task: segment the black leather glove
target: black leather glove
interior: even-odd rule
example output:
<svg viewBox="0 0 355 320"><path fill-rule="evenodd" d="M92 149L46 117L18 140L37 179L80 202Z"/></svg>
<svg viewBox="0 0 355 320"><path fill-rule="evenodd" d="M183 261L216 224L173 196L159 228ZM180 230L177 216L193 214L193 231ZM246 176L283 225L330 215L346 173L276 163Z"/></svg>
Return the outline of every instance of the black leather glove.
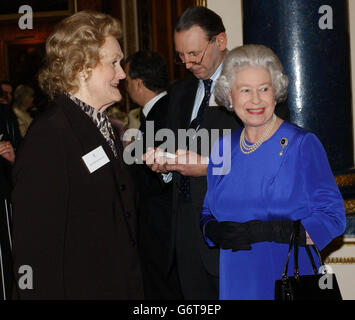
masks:
<svg viewBox="0 0 355 320"><path fill-rule="evenodd" d="M218 246L223 249L244 250L250 250L251 248L249 240L247 236L248 230L247 224L243 223L238 223L229 221L219 222L215 220L210 220L205 226L205 235L210 239Z"/></svg>
<svg viewBox="0 0 355 320"><path fill-rule="evenodd" d="M221 248L224 249L232 249L232 251L241 250L251 250L251 244L259 242L266 242L289 243L292 231L293 231L293 221L284 220L266 221L254 220L244 223L230 222L232 221L219 222L215 220L210 220L205 226L205 235ZM302 225L301 226L299 240L299 245L306 245L306 232Z"/></svg>
<svg viewBox="0 0 355 320"><path fill-rule="evenodd" d="M293 221L287 220L262 221L258 220L253 220L248 222L247 221L249 234L248 235L250 243L264 242L264 241L280 243L289 243L290 239L293 229ZM298 245L305 246L306 244L306 232L301 223L300 225L300 229Z"/></svg>

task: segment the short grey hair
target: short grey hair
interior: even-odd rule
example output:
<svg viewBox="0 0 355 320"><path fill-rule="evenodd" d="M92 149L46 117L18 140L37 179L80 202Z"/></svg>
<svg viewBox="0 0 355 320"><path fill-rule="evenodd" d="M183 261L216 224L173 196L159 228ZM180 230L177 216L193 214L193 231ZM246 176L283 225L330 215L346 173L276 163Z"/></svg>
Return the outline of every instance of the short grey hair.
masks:
<svg viewBox="0 0 355 320"><path fill-rule="evenodd" d="M245 67L253 67L257 66L264 67L270 74L275 95L275 101L278 103L286 100L287 96L288 78L283 72L283 68L279 59L271 49L262 45L255 45L251 44L234 48L225 57L221 74L216 82L214 94L217 100L228 109L232 111L229 98L231 94L231 90L236 78L238 71Z"/></svg>

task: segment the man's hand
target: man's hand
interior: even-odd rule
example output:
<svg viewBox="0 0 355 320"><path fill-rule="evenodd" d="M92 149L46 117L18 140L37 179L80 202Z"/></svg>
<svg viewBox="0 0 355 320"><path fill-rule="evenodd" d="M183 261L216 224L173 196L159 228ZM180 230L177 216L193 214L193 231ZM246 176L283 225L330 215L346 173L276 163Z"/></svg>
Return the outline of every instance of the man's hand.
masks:
<svg viewBox="0 0 355 320"><path fill-rule="evenodd" d="M197 177L202 176L207 176L208 158L204 157L196 153L191 151L178 149L175 154L176 154L175 163L166 163L165 168L169 171L176 171L185 176Z"/></svg>
<svg viewBox="0 0 355 320"><path fill-rule="evenodd" d="M13 148L10 142L8 141L1 141L0 144L0 155L5 159L9 161L10 163L14 163L15 159L15 153Z"/></svg>
<svg viewBox="0 0 355 320"><path fill-rule="evenodd" d="M143 161L145 161L146 165L153 171L159 173L166 173L170 172L166 169L166 164L169 162L173 162L176 160L163 156L164 154L163 150L162 150L158 148L154 149L155 148L148 148L146 153L142 156Z"/></svg>
<svg viewBox="0 0 355 320"><path fill-rule="evenodd" d="M191 151L181 150L182 149L177 150L175 154L175 158L164 156L163 150L159 149L148 148L146 153L143 156L143 161L145 161L147 165L152 170L159 173L165 173L173 171L176 171L183 175L188 176L196 177L201 176L206 176L208 163L208 158Z"/></svg>

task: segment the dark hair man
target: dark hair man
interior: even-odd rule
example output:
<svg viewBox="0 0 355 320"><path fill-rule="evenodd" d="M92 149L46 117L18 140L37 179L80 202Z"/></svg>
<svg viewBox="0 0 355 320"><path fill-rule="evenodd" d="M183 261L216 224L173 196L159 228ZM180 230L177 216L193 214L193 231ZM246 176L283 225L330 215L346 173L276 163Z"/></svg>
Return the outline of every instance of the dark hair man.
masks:
<svg viewBox="0 0 355 320"><path fill-rule="evenodd" d="M163 300L167 299L174 300L182 298L179 286L176 269L172 269L168 275L168 260L172 204L172 183L164 183L162 175L154 172L144 165L135 164L130 167L139 192L138 213L137 217L138 223L138 248L141 256L145 298ZM138 51L127 58L125 67L126 77L126 88L131 99L142 108L141 113L140 136L145 141L147 121L154 125L154 134L160 129L165 128L168 114L168 108L169 96L167 92L168 84L168 71L166 62L160 54L150 51Z"/></svg>
<svg viewBox="0 0 355 320"><path fill-rule="evenodd" d="M5 80L1 80L0 83L0 88L1 92L0 103L5 104L11 105L12 101L12 93L13 89L12 86L10 82Z"/></svg>

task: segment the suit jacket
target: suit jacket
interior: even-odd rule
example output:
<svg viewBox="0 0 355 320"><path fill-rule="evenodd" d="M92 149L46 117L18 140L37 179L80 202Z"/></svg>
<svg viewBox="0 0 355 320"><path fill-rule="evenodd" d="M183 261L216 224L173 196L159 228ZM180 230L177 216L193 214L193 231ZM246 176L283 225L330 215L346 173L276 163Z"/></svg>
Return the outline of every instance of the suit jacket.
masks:
<svg viewBox="0 0 355 320"><path fill-rule="evenodd" d="M14 271L18 286L17 291L19 299L142 299L143 293L140 266L136 245L134 192L130 177L122 159L122 148L118 139L116 139L118 158L114 157L113 152L100 132L91 119L70 99L64 95L58 95L49 107L31 126L19 151L13 174L14 188L12 196L13 202L13 231ZM111 161L90 174L81 157L101 145ZM18 269L24 265L30 266L33 273L33 289L26 288L21 281L21 273Z"/></svg>
<svg viewBox="0 0 355 320"><path fill-rule="evenodd" d="M12 109L9 105L0 103L0 134L4 134L3 135L2 141L6 140L10 141L12 145L15 150L16 151L22 139L21 136L18 124L17 119Z"/></svg>
<svg viewBox="0 0 355 320"><path fill-rule="evenodd" d="M134 181L139 192L138 211L139 231L141 254L145 256L150 257L157 255L158 260L162 258L162 253L160 249L168 242L169 237L172 194L172 183L163 183L161 174L154 172L147 166L144 164L134 164L130 167ZM154 121L154 135L159 129L166 128L166 124L168 113L168 105L169 99L167 94L154 104L140 128L143 133L143 138L145 138L146 132L146 121ZM154 246L154 241L158 242ZM164 252L164 257L168 254ZM167 270L167 263L165 270Z"/></svg>
<svg viewBox="0 0 355 320"><path fill-rule="evenodd" d="M169 242L171 231L172 187L172 183L163 183L161 174L153 172L149 167L144 164L132 164L131 169L140 195L138 203L138 239L140 255L142 260L142 266L145 289L145 294L147 299L177 299L181 298L178 293L178 285L174 277L168 277L168 264ZM165 95L156 102L149 112L146 118L141 124L140 128L144 140L146 133L146 121L154 121L154 134L161 129L166 128L167 124L169 95ZM154 145L157 147L162 142L158 142ZM144 142L144 151L146 145Z"/></svg>
<svg viewBox="0 0 355 320"><path fill-rule="evenodd" d="M166 184L162 181L161 174L158 174L149 169L144 163L139 165L133 165L134 175L137 187L141 196L146 197L152 196L161 195L164 190L171 189L171 184ZM140 130L142 132L143 146L143 152L145 152L147 147L146 140L147 131L146 124L147 121L154 121L154 135L161 129L166 128L167 124L168 110L169 95L165 95L157 101L151 109L146 118L144 122L145 123L141 123ZM157 147L163 142L154 142L154 146Z"/></svg>
<svg viewBox="0 0 355 320"><path fill-rule="evenodd" d="M11 113L11 109L8 105L0 104L0 141L10 141L15 151L20 138L20 134L18 130L17 121ZM10 196L11 184L11 175L12 165L7 160L0 156L0 199L6 198Z"/></svg>
<svg viewBox="0 0 355 320"><path fill-rule="evenodd" d="M189 126L199 81L192 74L172 84L170 92L169 115L169 126L174 132L177 138L177 129L187 129ZM190 177L190 184L192 201L190 205L191 216L193 215L195 222L191 227L198 236L200 255L206 269L211 275L218 276L219 254L219 249L208 247L203 238L200 228L200 213L202 209L204 197L207 189L207 185L206 176L201 177ZM218 129L219 135L223 134L222 129L236 129L241 127L241 123L234 113L229 111L223 107L215 107L209 106L204 115L199 130L206 129L210 134L212 129ZM174 184L173 189L173 207L172 230L171 246L170 265L172 264L175 244L175 232L183 232L183 230L177 230L177 210L180 201L183 201L179 195L179 188L180 174L175 171L173 179ZM210 141L208 155L216 137L210 136ZM198 146L198 152L200 153L200 146ZM195 242L195 239L190 240Z"/></svg>
<svg viewBox="0 0 355 320"><path fill-rule="evenodd" d="M11 178L12 164L0 155L0 250L0 300L11 299L12 284L13 280L12 273L11 233L10 229L11 225L11 207L10 203L11 183ZM0 134L1 138L0 141L10 141L14 148L16 148L20 138L16 120L13 115L11 109L8 105L0 104Z"/></svg>

